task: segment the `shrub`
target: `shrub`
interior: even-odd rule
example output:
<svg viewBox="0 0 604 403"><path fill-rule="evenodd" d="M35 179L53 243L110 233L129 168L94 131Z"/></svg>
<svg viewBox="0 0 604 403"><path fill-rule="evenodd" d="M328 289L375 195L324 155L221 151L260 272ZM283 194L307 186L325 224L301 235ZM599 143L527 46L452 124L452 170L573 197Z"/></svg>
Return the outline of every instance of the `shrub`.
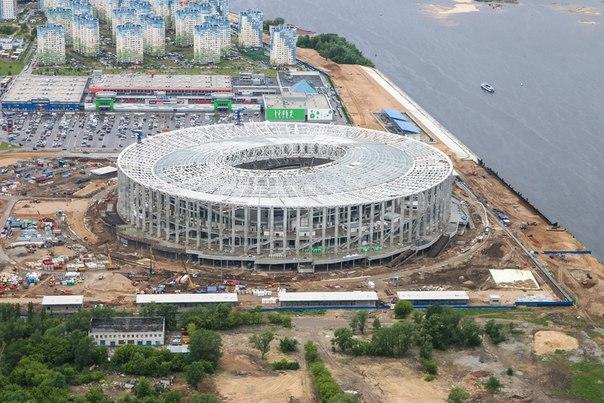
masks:
<svg viewBox="0 0 604 403"><path fill-rule="evenodd" d="M496 323L493 319L486 322L484 329L485 332L495 344L498 344L506 340L507 340L507 336L504 331L504 325L501 323Z"/></svg>
<svg viewBox="0 0 604 403"><path fill-rule="evenodd" d="M501 383L495 376L491 375L485 383L485 387L488 391L492 393L496 393L502 388L502 384Z"/></svg>
<svg viewBox="0 0 604 403"><path fill-rule="evenodd" d="M286 353L294 352L298 351L298 342L296 339L292 338L285 337L279 340L279 348L281 352Z"/></svg>
<svg viewBox="0 0 604 403"><path fill-rule="evenodd" d="M379 319L380 318L376 316L374 319L372 326L373 329L376 330L380 328L381 328L381 323Z"/></svg>
<svg viewBox="0 0 604 403"><path fill-rule="evenodd" d="M512 368L508 368L506 371L506 374L509 376L513 376L514 374L514 370Z"/></svg>
<svg viewBox="0 0 604 403"><path fill-rule="evenodd" d="M282 326L286 328L291 328L291 316L274 312L271 312L267 314L267 318L269 322L269 323L278 325Z"/></svg>
<svg viewBox="0 0 604 403"><path fill-rule="evenodd" d="M312 363L315 362L320 361L320 357L319 355L317 346L314 343L309 341L305 345L305 358L308 363Z"/></svg>
<svg viewBox="0 0 604 403"><path fill-rule="evenodd" d="M423 378L426 382L430 382L434 380L435 378L436 380L436 376L432 374L428 374Z"/></svg>
<svg viewBox="0 0 604 403"><path fill-rule="evenodd" d="M399 301L395 303L394 309L395 317L400 319L408 317L408 315L412 313L413 311L413 306L411 302L409 301Z"/></svg>
<svg viewBox="0 0 604 403"><path fill-rule="evenodd" d="M249 340L253 347L257 349L261 352L261 358L264 359L266 354L270 348L270 344L274 338L274 334L270 331L267 330L259 334L252 335Z"/></svg>
<svg viewBox="0 0 604 403"><path fill-rule="evenodd" d="M458 386L452 388L448 396L448 403L462 403L470 397L470 394L464 389Z"/></svg>
<svg viewBox="0 0 604 403"><path fill-rule="evenodd" d="M432 375L437 375L438 371L438 368L436 362L432 359L421 359L420 361L424 370L429 374Z"/></svg>
<svg viewBox="0 0 604 403"><path fill-rule="evenodd" d="M270 363L273 370L298 370L300 367L299 363L295 361L290 362L285 359L282 359L282 360Z"/></svg>

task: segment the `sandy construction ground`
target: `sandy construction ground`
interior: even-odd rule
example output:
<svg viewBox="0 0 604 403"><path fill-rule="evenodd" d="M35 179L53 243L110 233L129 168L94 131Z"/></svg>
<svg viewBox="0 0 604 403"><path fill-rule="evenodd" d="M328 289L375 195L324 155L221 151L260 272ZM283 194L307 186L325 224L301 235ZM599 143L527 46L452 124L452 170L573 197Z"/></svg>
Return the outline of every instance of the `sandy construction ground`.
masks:
<svg viewBox="0 0 604 403"><path fill-rule="evenodd" d="M73 196L78 197L83 197L81 198L87 197L98 191L103 189L107 186L107 182L104 180L92 180L83 188L73 194Z"/></svg>
<svg viewBox="0 0 604 403"><path fill-rule="evenodd" d="M286 402L290 401L305 402L314 401L312 381L303 363L304 359L301 352L286 356L278 352L277 347L278 341L273 341L271 350L267 355L266 360L262 362L258 351L252 349L249 345L248 339L253 333L238 332L223 335L224 354L220 362L222 370L214 379L214 384L217 391L224 400L230 402ZM291 361L296 360L304 366L299 371L273 371L267 363L285 358ZM281 333L288 333L292 332L285 329L277 329ZM259 329L253 329L255 333Z"/></svg>
<svg viewBox="0 0 604 403"><path fill-rule="evenodd" d="M564 333L557 331L542 330L535 333L534 337L533 348L536 354L540 355L553 353L557 350L561 350L566 351L578 349L579 344L577 339Z"/></svg>
<svg viewBox="0 0 604 403"><path fill-rule="evenodd" d="M3 167L11 165L21 160L29 160L37 158L50 158L54 157L58 154L54 152L28 152L11 151L0 153L0 167Z"/></svg>

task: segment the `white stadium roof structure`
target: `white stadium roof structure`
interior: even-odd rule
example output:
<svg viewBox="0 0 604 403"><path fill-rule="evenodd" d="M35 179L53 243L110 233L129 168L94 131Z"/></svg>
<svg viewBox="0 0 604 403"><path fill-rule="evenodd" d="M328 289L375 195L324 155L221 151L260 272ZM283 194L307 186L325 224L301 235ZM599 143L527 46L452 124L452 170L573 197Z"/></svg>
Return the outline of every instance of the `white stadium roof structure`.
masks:
<svg viewBox="0 0 604 403"><path fill-rule="evenodd" d="M195 127L157 135L146 139L141 144L133 144L121 153L117 163L123 173L138 184L184 198L229 204L270 207L329 207L355 205L413 195L441 183L451 175L452 165L448 157L434 147L405 137L378 131L345 126L278 123L248 123L242 126L228 125ZM322 159L327 162L317 166L298 169L242 169L237 167L253 161L294 157Z"/></svg>

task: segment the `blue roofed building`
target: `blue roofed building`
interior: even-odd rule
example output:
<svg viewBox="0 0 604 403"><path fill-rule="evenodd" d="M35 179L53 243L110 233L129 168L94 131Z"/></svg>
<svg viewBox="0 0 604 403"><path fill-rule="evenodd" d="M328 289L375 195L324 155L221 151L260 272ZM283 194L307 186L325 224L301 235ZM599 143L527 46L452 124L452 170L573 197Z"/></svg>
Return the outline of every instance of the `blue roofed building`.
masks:
<svg viewBox="0 0 604 403"><path fill-rule="evenodd" d="M293 92L308 94L316 94L318 93L316 89L311 85L306 80L302 79L292 86L290 90Z"/></svg>
<svg viewBox="0 0 604 403"><path fill-rule="evenodd" d="M383 113L391 124L401 132L406 135L418 138L421 131L406 115L395 109L391 108L383 108Z"/></svg>

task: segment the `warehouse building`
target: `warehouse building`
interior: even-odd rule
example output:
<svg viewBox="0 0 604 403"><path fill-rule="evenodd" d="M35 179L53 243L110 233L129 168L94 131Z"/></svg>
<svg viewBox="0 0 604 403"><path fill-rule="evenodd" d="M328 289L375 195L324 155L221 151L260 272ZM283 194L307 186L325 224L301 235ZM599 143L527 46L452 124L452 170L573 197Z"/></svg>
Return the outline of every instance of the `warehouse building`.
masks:
<svg viewBox="0 0 604 403"><path fill-rule="evenodd" d="M31 111L36 110L69 110L73 111L80 110L86 86L88 81L87 77L56 76L20 75L15 78L11 87L3 97L1 103L3 109Z"/></svg>
<svg viewBox="0 0 604 403"><path fill-rule="evenodd" d="M43 296L42 304L42 308L48 312L52 314L69 314L74 313L82 309L83 305L83 295L62 295L60 296Z"/></svg>
<svg viewBox="0 0 604 403"><path fill-rule="evenodd" d="M467 305L469 302L469 297L466 291L398 291L397 296L398 300L410 301L413 305Z"/></svg>
<svg viewBox="0 0 604 403"><path fill-rule="evenodd" d="M88 91L92 95L91 104L87 108L98 108L99 104L111 104L111 109L119 110L123 109L150 110L162 109L171 111L178 110L214 110L214 102L221 99L228 100L232 105L233 99L233 87L231 77L219 75L187 75L123 74L100 74L94 77Z"/></svg>
<svg viewBox="0 0 604 403"><path fill-rule="evenodd" d="M110 318L93 318L91 321L91 328L89 334L96 344L100 346L109 346L113 347L128 344L154 346L159 346L164 344L165 330L165 319L162 317L114 317Z"/></svg>
<svg viewBox="0 0 604 403"><path fill-rule="evenodd" d="M348 292L284 292L279 294L280 307L376 307L378 304L378 297L376 292L372 291L352 291Z"/></svg>
<svg viewBox="0 0 604 403"><path fill-rule="evenodd" d="M236 305L238 302L238 295L235 293L210 293L188 294L181 293L183 294L138 294L136 297L136 301L137 305L152 304L150 303L161 304L173 304L183 308L202 305L222 304L227 304Z"/></svg>
<svg viewBox="0 0 604 403"><path fill-rule="evenodd" d="M317 123L324 122L332 122L334 118L334 112L327 96L323 94L316 94L301 92L292 92L279 95L265 95L263 98L263 103L265 114L265 120L273 122L282 121L313 122Z"/></svg>

